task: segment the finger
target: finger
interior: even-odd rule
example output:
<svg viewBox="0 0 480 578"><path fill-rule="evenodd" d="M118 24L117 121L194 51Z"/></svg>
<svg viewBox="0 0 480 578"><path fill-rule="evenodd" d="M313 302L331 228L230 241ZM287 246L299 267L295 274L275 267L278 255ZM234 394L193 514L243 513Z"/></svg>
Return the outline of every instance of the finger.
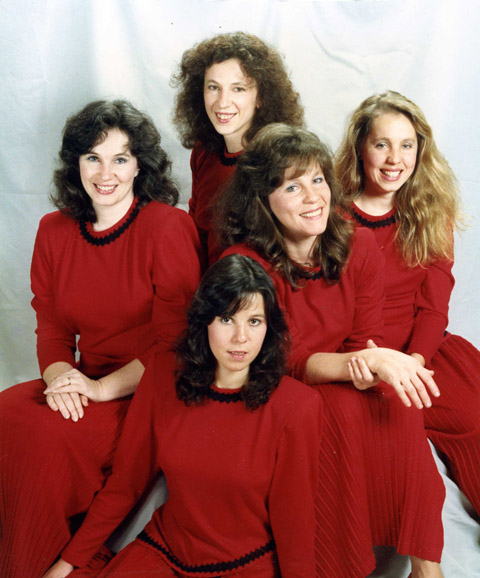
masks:
<svg viewBox="0 0 480 578"><path fill-rule="evenodd" d="M417 390L412 383L408 377L402 384L406 394L417 408L422 410L423 404L418 394Z"/></svg>
<svg viewBox="0 0 480 578"><path fill-rule="evenodd" d="M78 413L71 394L60 394L60 396L64 403L71 417L71 418L74 422L78 421Z"/></svg>
<svg viewBox="0 0 480 578"><path fill-rule="evenodd" d="M421 368L421 371L418 372L418 375L425 385L435 397L440 397L440 391L435 381L432 377L434 373L432 370L428 370L424 368Z"/></svg>
<svg viewBox="0 0 480 578"><path fill-rule="evenodd" d="M59 410L58 406L55 401L54 397L51 395L47 395L46 398L46 402L50 408L51 409L54 411L58 411Z"/></svg>
<svg viewBox="0 0 480 578"><path fill-rule="evenodd" d="M392 386L404 405L407 407L411 407L412 404L403 387L399 381L393 380L390 383L391 387Z"/></svg>
<svg viewBox="0 0 480 578"><path fill-rule="evenodd" d="M420 378L416 376L412 381L413 384L416 389L418 395L422 402L425 407L431 407L432 403L429 395L426 389L424 384Z"/></svg>
<svg viewBox="0 0 480 578"><path fill-rule="evenodd" d="M367 348L376 348L377 346L375 342L371 339L370 338L367 342Z"/></svg>
<svg viewBox="0 0 480 578"><path fill-rule="evenodd" d="M82 394L80 394L80 396L81 402L84 407L87 407L89 403L88 397Z"/></svg>
<svg viewBox="0 0 480 578"><path fill-rule="evenodd" d="M370 383L374 382L374 376L370 370L366 362L363 358L355 358L356 363L359 371L363 379Z"/></svg>
<svg viewBox="0 0 480 578"><path fill-rule="evenodd" d="M69 419L70 417L70 413L65 404L65 402L62 396L57 394L55 394L55 401L61 414L65 419Z"/></svg>
<svg viewBox="0 0 480 578"><path fill-rule="evenodd" d="M84 414L83 406L82 402L78 393L74 393L70 395L72 396L71 397L75 406L78 415L80 419L83 418Z"/></svg>

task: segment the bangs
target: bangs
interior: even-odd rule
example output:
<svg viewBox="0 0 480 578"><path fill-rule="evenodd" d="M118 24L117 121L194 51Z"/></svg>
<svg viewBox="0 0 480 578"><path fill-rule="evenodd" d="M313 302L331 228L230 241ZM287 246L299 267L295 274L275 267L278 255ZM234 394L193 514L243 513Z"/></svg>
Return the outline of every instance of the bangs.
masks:
<svg viewBox="0 0 480 578"><path fill-rule="evenodd" d="M262 296L262 300L265 301L263 296L260 292L253 292L240 295L234 299L224 311L216 315L218 317L226 316L229 317L234 315L240 310L247 309L252 302L254 297L257 293Z"/></svg>

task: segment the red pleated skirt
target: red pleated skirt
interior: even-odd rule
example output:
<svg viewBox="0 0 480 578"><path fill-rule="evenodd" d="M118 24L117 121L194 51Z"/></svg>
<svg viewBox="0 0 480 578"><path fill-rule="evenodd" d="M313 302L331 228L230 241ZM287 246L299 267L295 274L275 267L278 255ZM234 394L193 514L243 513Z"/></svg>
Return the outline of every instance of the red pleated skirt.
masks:
<svg viewBox="0 0 480 578"><path fill-rule="evenodd" d="M320 461L320 482L315 504L317 521L316 552L318 578L363 578L373 571L375 563L372 547L378 545L395 546L400 554L411 555L440 563L443 546L443 530L441 514L446 491L431 452L424 427L422 411L414 407L406 408L391 387L384 384L363 392L355 389L351 383L320 385L316 387L324 399L324 425Z"/></svg>
<svg viewBox="0 0 480 578"><path fill-rule="evenodd" d="M439 387L441 394L432 407L425 411L425 425L428 435L435 447L444 453L449 463L449 468L453 478L471 502L476 511L480 516L480 351L462 337L449 334L433 358L431 364L436 382Z"/></svg>
<svg viewBox="0 0 480 578"><path fill-rule="evenodd" d="M83 418L76 423L49 408L42 393L46 384L39 379L14 386L0 393L0 577L5 578L39 578L51 565L71 538L72 532L90 506L96 492L100 490L111 469L112 461L130 399L126 398L103 403L90 403Z"/></svg>

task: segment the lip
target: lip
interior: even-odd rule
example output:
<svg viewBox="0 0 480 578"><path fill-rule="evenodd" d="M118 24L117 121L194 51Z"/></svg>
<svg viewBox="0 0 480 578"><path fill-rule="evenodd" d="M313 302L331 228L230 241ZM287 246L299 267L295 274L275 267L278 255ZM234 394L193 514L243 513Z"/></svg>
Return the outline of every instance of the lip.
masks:
<svg viewBox="0 0 480 578"><path fill-rule="evenodd" d="M217 120L220 124L226 124L231 121L231 119L237 114L235 113L225 113L215 112L215 116Z"/></svg>
<svg viewBox="0 0 480 578"><path fill-rule="evenodd" d="M94 186L98 194L103 195L109 195L113 193L116 189L118 185L102 185L94 184Z"/></svg>
<svg viewBox="0 0 480 578"><path fill-rule="evenodd" d="M245 351L228 351L228 355L233 359L239 361L241 361L245 359L247 355L247 352Z"/></svg>
<svg viewBox="0 0 480 578"><path fill-rule="evenodd" d="M300 214L300 217L305 218L303 219L313 220L321 218L323 215L324 208L323 207L319 207L319 208L306 212Z"/></svg>
<svg viewBox="0 0 480 578"><path fill-rule="evenodd" d="M381 174L384 179L390 182L395 182L399 180L401 176L403 171L400 169L393 170L389 169L380 169Z"/></svg>

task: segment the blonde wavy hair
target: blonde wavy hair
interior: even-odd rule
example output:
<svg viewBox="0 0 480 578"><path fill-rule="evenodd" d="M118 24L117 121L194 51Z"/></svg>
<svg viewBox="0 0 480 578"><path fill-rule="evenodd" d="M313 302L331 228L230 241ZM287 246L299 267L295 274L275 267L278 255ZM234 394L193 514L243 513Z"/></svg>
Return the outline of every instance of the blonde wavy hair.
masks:
<svg viewBox="0 0 480 578"><path fill-rule="evenodd" d="M396 236L397 245L406 263L412 267L418 265L424 266L435 260L444 258L453 260L453 229L463 230L465 224L457 179L445 158L436 147L432 131L422 111L416 104L398 92L387 91L381 94L376 94L364 100L353 113L349 121L343 141L335 157L335 171L344 203L349 204L362 194L365 176L361 159L361 150L370 132L372 121L383 114L393 113L402 114L410 120L416 132L418 143L416 164L413 174L405 184L396 192L395 199L398 228Z"/></svg>

